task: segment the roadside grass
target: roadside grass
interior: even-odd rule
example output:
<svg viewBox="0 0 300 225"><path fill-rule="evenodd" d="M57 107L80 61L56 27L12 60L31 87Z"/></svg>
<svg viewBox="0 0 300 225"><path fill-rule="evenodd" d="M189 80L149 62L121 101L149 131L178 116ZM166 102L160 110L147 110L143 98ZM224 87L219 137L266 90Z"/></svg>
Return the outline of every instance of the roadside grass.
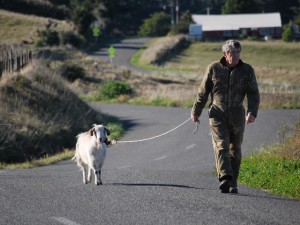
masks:
<svg viewBox="0 0 300 225"><path fill-rule="evenodd" d="M292 198L300 200L300 187L299 183L300 179L300 160L289 160L276 156L276 152L273 151L276 146L271 146L270 149L264 149L265 152L255 153L249 157L245 158L242 163L239 179L242 184L264 190L271 193L279 196Z"/></svg>
<svg viewBox="0 0 300 225"><path fill-rule="evenodd" d="M274 144L269 146L263 147L258 151L253 153L249 156L243 158L240 171L239 182L248 186L258 188L279 196L300 200L300 148L299 150L300 142L300 122L297 123L294 131L288 132L289 133L283 142Z"/></svg>
<svg viewBox="0 0 300 225"><path fill-rule="evenodd" d="M67 149L62 152L51 156L47 155L46 155L42 158L25 162L23 163L14 163L10 164L0 163L0 169L28 169L32 168L45 166L53 164L66 160L70 160L74 155L74 150L69 150Z"/></svg>

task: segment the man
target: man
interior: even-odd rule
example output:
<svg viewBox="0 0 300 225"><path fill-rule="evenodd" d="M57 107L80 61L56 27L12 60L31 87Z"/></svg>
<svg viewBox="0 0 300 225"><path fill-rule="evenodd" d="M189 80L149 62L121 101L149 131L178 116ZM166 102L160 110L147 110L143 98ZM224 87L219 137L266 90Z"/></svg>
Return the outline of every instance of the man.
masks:
<svg viewBox="0 0 300 225"><path fill-rule="evenodd" d="M257 83L254 70L250 65L245 63L240 59L241 47L240 42L233 40L227 40L222 47L223 56L220 61L214 62L208 67L198 91L191 113L191 117L194 122L198 121L204 107L210 94L211 100L209 110L209 119L215 156L217 173L220 183L219 187L222 193L238 193L237 182L241 161L241 148L245 126L245 123L249 124L255 121L257 115L260 99ZM243 103L245 96L247 96L247 111L246 113Z"/></svg>

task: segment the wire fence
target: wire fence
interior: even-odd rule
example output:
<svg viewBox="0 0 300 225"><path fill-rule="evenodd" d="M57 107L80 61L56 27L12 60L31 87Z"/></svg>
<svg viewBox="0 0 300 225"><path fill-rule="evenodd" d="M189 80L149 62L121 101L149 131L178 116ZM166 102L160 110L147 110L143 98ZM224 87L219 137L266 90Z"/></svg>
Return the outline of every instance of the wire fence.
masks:
<svg viewBox="0 0 300 225"><path fill-rule="evenodd" d="M5 73L11 73L16 71L20 71L24 66L31 62L32 58L32 52L25 47L20 45L0 45L0 77Z"/></svg>

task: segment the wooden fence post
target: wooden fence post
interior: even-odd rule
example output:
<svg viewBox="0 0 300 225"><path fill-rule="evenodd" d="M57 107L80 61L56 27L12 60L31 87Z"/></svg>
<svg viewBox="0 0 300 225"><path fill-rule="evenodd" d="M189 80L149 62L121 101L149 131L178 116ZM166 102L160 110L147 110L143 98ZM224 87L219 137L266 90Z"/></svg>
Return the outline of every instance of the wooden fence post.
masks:
<svg viewBox="0 0 300 225"><path fill-rule="evenodd" d="M15 71L19 71L26 65L31 62L32 58L32 53L28 49L23 47L20 45L0 45L0 79L3 73L11 73Z"/></svg>

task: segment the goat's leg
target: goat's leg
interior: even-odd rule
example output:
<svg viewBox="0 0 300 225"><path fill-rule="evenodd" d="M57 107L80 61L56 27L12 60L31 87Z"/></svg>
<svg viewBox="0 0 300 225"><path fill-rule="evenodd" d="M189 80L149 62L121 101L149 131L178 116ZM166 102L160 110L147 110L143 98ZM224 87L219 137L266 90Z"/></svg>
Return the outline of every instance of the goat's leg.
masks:
<svg viewBox="0 0 300 225"><path fill-rule="evenodd" d="M95 184L98 185L102 185L101 174L101 170L97 170L96 172L95 170Z"/></svg>
<svg viewBox="0 0 300 225"><path fill-rule="evenodd" d="M86 173L86 168L85 167L80 165L81 171L82 169L83 177L83 183L86 184L87 184Z"/></svg>
<svg viewBox="0 0 300 225"><path fill-rule="evenodd" d="M90 183L91 182L92 174L92 170L93 169L89 168L88 169L87 182Z"/></svg>

